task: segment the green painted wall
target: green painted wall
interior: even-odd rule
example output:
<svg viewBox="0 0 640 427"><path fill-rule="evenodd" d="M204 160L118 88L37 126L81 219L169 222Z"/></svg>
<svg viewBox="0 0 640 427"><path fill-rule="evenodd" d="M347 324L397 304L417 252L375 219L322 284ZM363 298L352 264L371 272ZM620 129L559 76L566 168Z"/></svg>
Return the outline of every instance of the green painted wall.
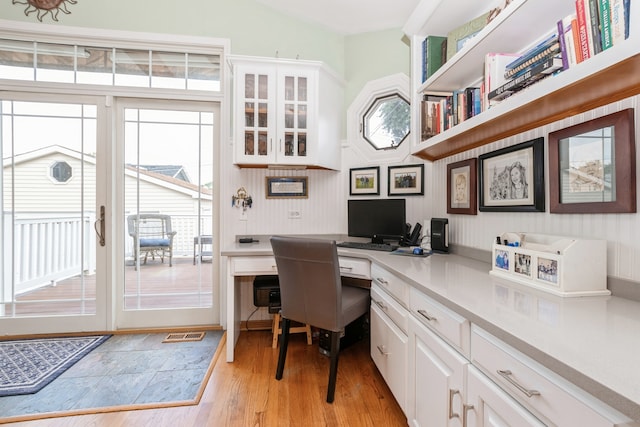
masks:
<svg viewBox="0 0 640 427"><path fill-rule="evenodd" d="M345 37L316 25L301 21L276 11L254 0L91 0L78 0L76 4L65 3L70 14L59 13L57 23L48 15L42 19L45 24L145 32L175 34L231 39L231 54L291 58L322 61L345 79L345 111L367 81L399 72L410 73L409 47L402 39L401 29L367 33ZM38 22L35 12L25 17L26 5L12 4L11 0L2 0L0 7L0 19L30 22Z"/></svg>

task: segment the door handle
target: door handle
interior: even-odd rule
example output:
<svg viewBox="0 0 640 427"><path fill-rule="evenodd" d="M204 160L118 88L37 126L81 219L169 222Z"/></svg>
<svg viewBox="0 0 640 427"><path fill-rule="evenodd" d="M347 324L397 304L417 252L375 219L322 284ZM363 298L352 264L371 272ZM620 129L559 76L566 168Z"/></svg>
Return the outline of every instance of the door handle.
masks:
<svg viewBox="0 0 640 427"><path fill-rule="evenodd" d="M105 246L105 206L100 206L100 213L99 217L100 218L95 221L94 226L95 231L99 238L99 243L101 246ZM100 224L98 229L98 223Z"/></svg>

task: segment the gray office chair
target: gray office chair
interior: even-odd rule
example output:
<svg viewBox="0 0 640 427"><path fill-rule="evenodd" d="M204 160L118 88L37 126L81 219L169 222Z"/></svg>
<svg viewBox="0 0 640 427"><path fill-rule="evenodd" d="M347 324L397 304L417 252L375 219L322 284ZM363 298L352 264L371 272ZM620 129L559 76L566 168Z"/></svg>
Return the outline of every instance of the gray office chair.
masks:
<svg viewBox="0 0 640 427"><path fill-rule="evenodd" d="M334 400L341 332L347 325L369 311L369 290L350 286L342 287L336 245L336 241L315 239L273 236L271 242L278 271L281 299L282 337L276 375L277 381L282 379L288 344L290 322L294 321L331 331L330 368L328 388L326 401L330 403Z"/></svg>

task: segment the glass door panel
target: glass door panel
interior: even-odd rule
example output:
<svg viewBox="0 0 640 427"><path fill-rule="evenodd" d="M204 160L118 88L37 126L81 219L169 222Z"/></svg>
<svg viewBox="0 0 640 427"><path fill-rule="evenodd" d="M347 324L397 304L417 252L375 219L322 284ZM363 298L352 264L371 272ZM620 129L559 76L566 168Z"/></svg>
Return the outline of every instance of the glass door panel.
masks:
<svg viewBox="0 0 640 427"><path fill-rule="evenodd" d="M11 99L7 96L0 101L3 169L2 184L3 225L1 229L2 281L0 285L0 319L40 318L39 323L46 329L67 322L66 331L78 330L80 323L67 320L82 315L82 327L105 328L104 308L99 309L99 287L104 290L104 283L97 284L97 242L94 224L97 220L97 175L98 159L97 128L99 109L95 103L73 102L40 102L30 100L26 97ZM42 322L43 317L57 320Z"/></svg>
<svg viewBox="0 0 640 427"><path fill-rule="evenodd" d="M123 220L125 224L124 249L124 274L122 298L123 311L207 308L210 313L213 302L214 265L213 258L213 211L214 112L207 111L130 107L123 108L124 132L122 191L124 200Z"/></svg>

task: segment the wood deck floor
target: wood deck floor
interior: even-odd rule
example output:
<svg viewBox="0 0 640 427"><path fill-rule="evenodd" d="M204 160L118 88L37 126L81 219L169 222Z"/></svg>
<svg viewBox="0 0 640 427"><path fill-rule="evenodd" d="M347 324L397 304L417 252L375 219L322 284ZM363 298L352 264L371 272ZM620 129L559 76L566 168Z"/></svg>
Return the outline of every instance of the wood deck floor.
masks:
<svg viewBox="0 0 640 427"><path fill-rule="evenodd" d="M200 402L194 406L111 412L14 423L11 427L78 427L82 426L105 427L143 426L166 427L207 427L211 426L240 427L346 426L353 427L382 426L386 427L407 426L407 420L369 356L369 341L363 340L342 351L340 356L335 401L332 405L325 402L329 360L319 353L317 342L308 347L302 334L291 335L283 380L274 380L278 349L271 349L271 334L267 331L243 331L237 344L235 362L229 363L219 358L208 381Z"/></svg>
<svg viewBox="0 0 640 427"><path fill-rule="evenodd" d="M209 258L194 266L192 257L175 257L170 268L167 260L163 263L149 259L146 265L141 265L137 271L129 261L125 269L125 308L130 309L139 308L148 309L157 308L208 307L213 304L212 281L214 274L214 266ZM64 314L95 314L96 278L94 274L82 277L74 277L19 295L16 299L15 316L30 316Z"/></svg>

